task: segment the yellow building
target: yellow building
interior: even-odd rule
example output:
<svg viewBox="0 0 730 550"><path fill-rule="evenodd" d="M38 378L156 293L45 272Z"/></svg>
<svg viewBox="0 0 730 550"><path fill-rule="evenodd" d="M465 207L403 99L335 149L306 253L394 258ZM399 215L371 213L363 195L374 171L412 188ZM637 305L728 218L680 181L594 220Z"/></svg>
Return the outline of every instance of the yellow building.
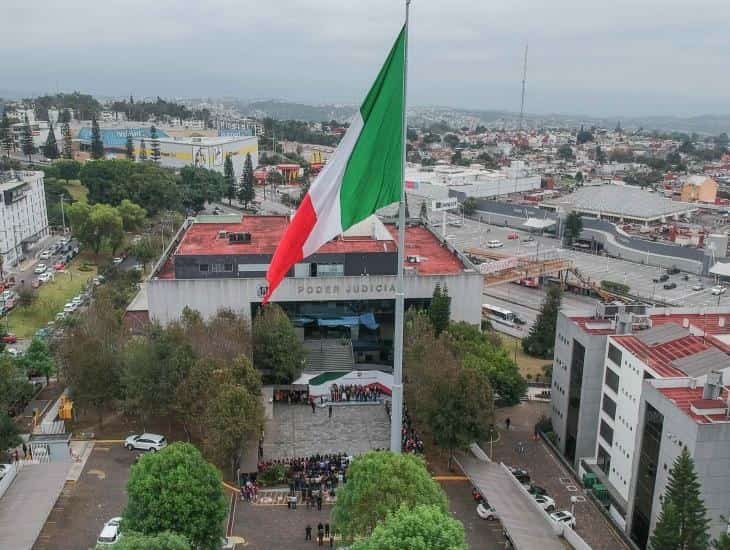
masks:
<svg viewBox="0 0 730 550"><path fill-rule="evenodd" d="M714 204L716 199L718 187L717 182L711 177L699 175L693 175L688 178L682 187L680 200L684 202L701 202Z"/></svg>

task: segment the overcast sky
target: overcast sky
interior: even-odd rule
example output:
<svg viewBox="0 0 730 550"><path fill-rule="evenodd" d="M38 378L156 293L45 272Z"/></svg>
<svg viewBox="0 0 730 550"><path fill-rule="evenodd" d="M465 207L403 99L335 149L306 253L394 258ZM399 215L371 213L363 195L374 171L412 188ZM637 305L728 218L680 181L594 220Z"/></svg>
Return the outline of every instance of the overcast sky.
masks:
<svg viewBox="0 0 730 550"><path fill-rule="evenodd" d="M232 96L247 99L276 98L317 103L359 103L378 70L403 20L403 3L398 0L106 0L36 0L30 2L4 1L0 26L0 89L27 93L80 90L106 95L164 96ZM728 91L730 84L730 3L726 0L549 0L412 0L409 58L409 104L519 110L523 49L529 40L526 108L527 112L602 115L692 115L729 112Z"/></svg>

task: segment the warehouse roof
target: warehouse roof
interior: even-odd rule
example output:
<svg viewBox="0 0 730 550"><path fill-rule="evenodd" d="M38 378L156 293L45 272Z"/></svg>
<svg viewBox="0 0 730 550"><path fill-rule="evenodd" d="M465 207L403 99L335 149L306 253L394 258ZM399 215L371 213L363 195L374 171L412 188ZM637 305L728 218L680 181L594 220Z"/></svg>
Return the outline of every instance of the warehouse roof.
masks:
<svg viewBox="0 0 730 550"><path fill-rule="evenodd" d="M670 200L661 195L630 186L604 185L592 187L583 187L570 194L560 197L543 201L542 205L552 208L561 207L570 210L607 215L640 219L652 219L677 214L688 213L697 209L697 205Z"/></svg>

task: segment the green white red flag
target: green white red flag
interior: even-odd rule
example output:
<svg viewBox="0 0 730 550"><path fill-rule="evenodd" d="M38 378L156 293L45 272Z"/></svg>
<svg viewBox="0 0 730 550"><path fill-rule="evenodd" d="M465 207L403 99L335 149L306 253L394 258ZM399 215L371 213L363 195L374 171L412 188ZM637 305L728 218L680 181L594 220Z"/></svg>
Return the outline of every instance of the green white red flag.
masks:
<svg viewBox="0 0 730 550"><path fill-rule="evenodd" d="M275 290L292 266L314 253L323 245L383 207L399 201L401 196L403 151L403 126L406 28L403 27L375 81L335 152L310 187L309 191L304 197L275 252L267 273L268 289L262 303L267 303Z"/></svg>

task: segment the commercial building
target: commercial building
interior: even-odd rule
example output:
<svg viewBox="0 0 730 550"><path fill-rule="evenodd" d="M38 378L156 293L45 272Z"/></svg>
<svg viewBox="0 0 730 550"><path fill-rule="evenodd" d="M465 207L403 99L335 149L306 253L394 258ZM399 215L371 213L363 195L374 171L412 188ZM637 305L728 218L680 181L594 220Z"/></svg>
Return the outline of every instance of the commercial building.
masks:
<svg viewBox="0 0 730 550"><path fill-rule="evenodd" d="M606 490L606 503L611 516L639 547L644 548L655 525L672 463L683 447L687 447L694 458L702 493L711 521L712 536L716 537L728 527L724 516L730 507L730 412L726 385L730 380L730 310L726 308L701 311L677 308L645 311L642 307L609 305L601 307L593 318L559 314L552 392L552 421L559 449L579 473L592 473Z"/></svg>
<svg viewBox="0 0 730 550"><path fill-rule="evenodd" d="M322 350L329 346L344 354L343 360L356 364L392 364L392 349L397 258L396 228L372 216L325 245L315 254L296 264L274 293L274 299L290 316L301 338L311 349ZM288 216L201 216L187 220L145 286L146 307L135 301L135 323L146 309L147 318L164 324L178 319L186 306L198 311L206 318L222 308L230 308L250 318L254 316L267 289L265 275L274 252L289 223ZM446 286L451 297L451 315L454 320L478 324L481 320L480 301L482 278L469 262L425 227L414 226L406 228L405 307L429 305L436 284ZM309 354L314 363L320 360Z"/></svg>
<svg viewBox="0 0 730 550"><path fill-rule="evenodd" d="M258 138L254 136L221 136L219 137L163 137L159 139L161 156L160 163L171 168L180 168L191 165L205 168L223 173L226 156L231 155L235 176L240 177L242 173L246 155L250 153L254 169L258 163ZM141 138L134 138L135 155L138 156L141 144ZM151 153L150 140L145 138L147 154Z"/></svg>
<svg viewBox="0 0 730 550"><path fill-rule="evenodd" d="M131 136L134 140L139 141L145 138L148 155L150 150L151 130L150 126L139 127L139 126L117 126L113 127L100 127L100 135L104 147L105 155L111 158L125 156L127 139ZM90 150L92 137L92 128L89 126L82 126L78 131L76 139L82 150ZM161 140L168 137L167 133L158 128L156 133Z"/></svg>
<svg viewBox="0 0 730 550"><path fill-rule="evenodd" d="M2 202L0 206L0 255L2 259L3 270L9 266L15 266L28 248L40 239L49 233L45 194L44 189L43 172L37 171L12 171L10 172L0 172L0 198Z"/></svg>
<svg viewBox="0 0 730 550"><path fill-rule="evenodd" d="M643 224L662 223L693 213L698 209L697 205L677 201L673 201L658 194L635 187L614 185L606 185L580 188L572 193L540 203L540 207L548 211L567 212L577 212L583 216L621 223L626 222Z"/></svg>
<svg viewBox="0 0 730 550"><path fill-rule="evenodd" d="M698 202L714 204L717 198L718 184L713 178L702 175L691 175L683 184L681 190L681 196L680 200L686 202Z"/></svg>

